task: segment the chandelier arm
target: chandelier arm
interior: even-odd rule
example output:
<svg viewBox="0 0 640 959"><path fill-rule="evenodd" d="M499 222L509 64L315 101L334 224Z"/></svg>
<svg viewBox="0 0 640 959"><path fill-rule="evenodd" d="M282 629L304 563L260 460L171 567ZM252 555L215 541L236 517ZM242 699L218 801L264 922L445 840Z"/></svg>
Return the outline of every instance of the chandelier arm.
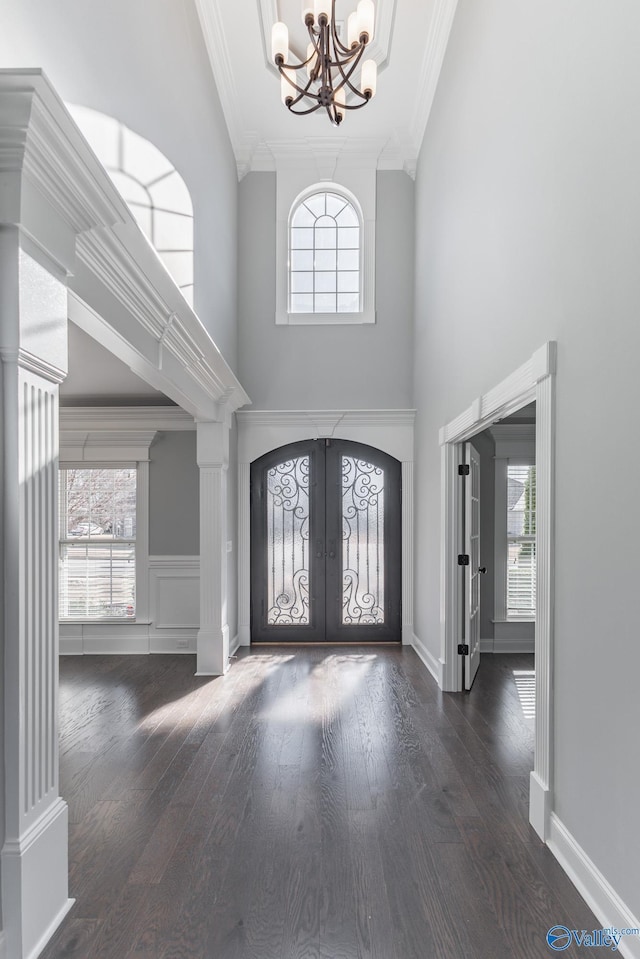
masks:
<svg viewBox="0 0 640 959"><path fill-rule="evenodd" d="M293 102L296 103L304 96L305 96L318 101L318 106L320 105L319 96L309 89L313 80L309 79L306 87L302 88L285 72L283 68L280 68L280 72L285 78L289 84L300 96L293 98Z"/></svg>
<svg viewBox="0 0 640 959"><path fill-rule="evenodd" d="M291 108L297 103L298 103L301 98L299 98L286 108L292 113L299 116L307 115L317 111L322 105L318 102L313 106L307 109L303 110L295 110Z"/></svg>
<svg viewBox="0 0 640 959"><path fill-rule="evenodd" d="M342 43L338 35L335 24L336 24L335 15L335 0L334 1L332 13L333 13L331 25L331 33L336 51L340 50L346 54L351 54L353 49Z"/></svg>
<svg viewBox="0 0 640 959"><path fill-rule="evenodd" d="M360 97L364 97L364 94L360 91L351 83L350 79L357 67L364 52L364 44L359 51L357 56L346 73L343 68L343 64L339 61L332 65L336 67L342 77L342 82L336 87L334 91L346 86L350 91Z"/></svg>

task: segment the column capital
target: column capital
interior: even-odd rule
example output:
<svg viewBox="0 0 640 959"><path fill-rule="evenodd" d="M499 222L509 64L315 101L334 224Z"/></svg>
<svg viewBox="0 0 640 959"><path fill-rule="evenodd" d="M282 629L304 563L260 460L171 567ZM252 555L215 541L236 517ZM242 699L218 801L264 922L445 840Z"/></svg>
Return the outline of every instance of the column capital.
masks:
<svg viewBox="0 0 640 959"><path fill-rule="evenodd" d="M227 421L204 421L200 420L196 422L197 436L197 463L200 468L218 468L227 469L229 462L229 442L230 426Z"/></svg>

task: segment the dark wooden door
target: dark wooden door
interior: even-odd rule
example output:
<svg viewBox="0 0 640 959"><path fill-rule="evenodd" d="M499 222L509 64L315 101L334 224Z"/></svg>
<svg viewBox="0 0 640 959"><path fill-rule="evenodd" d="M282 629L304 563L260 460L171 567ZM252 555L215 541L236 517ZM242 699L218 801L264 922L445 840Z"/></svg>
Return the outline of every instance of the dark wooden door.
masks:
<svg viewBox="0 0 640 959"><path fill-rule="evenodd" d="M344 440L309 440L281 447L251 464L251 544L252 642L399 642L401 638L401 467L399 461L371 447Z"/></svg>

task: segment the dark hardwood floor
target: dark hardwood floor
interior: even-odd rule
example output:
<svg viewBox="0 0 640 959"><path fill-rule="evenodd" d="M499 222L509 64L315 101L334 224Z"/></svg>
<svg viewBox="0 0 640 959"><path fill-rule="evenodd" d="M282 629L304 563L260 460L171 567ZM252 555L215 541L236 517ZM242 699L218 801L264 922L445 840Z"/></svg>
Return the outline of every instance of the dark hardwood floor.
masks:
<svg viewBox="0 0 640 959"><path fill-rule="evenodd" d="M77 902L41 959L431 959L535 959L552 955L545 932L555 923L592 930L599 924L527 822L528 778L532 767L533 721L527 715L530 656L484 656L471 694L442 694L413 651L400 648L264 648L242 651L225 678L196 678L191 656L65 657L61 660L61 786L70 808L70 892ZM595 956L597 951L571 946L564 955ZM513 671L522 671L519 694Z"/></svg>

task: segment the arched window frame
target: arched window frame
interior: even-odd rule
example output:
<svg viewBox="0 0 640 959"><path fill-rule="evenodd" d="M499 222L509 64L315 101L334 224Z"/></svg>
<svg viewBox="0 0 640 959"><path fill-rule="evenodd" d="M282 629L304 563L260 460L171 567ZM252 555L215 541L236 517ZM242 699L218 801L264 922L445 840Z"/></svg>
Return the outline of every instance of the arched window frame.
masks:
<svg viewBox="0 0 640 959"><path fill-rule="evenodd" d="M288 309L290 314L347 313L362 313L363 285L363 253L364 221L360 204L355 196L343 188L329 189L325 183L308 188L298 196L291 207L288 223L288 258L287 262L288 282ZM342 201L356 215L358 232L357 246L341 251L341 241L350 240L344 235L353 231L353 225L341 225L330 211L316 215L307 205L307 201L326 196L335 197ZM321 269L318 265L319 256L325 249L316 247L318 236L318 221L326 217L334 221L336 230L335 247L326 248L326 254L335 253L335 268ZM311 236L312 249L294 249L295 218L301 209L305 209L315 218L312 226L306 227ZM356 308L340 309L340 277L348 273L357 273L357 283L348 285L358 287ZM294 257L296 253L310 253L313 260L311 269L294 270ZM318 279L324 273L336 275L336 289L324 292L318 289ZM307 281L312 275L312 291L296 293L294 289L296 276L301 274ZM340 252L355 253L357 250L356 268L340 267ZM336 309L324 311L315 307L318 298L330 300L335 297ZM296 308L295 299L311 295L312 309L306 310ZM353 293L352 289L345 291L345 300Z"/></svg>
<svg viewBox="0 0 640 959"><path fill-rule="evenodd" d="M67 107L86 139L130 209L139 226L162 261L189 304L193 307L194 287L194 244L193 203L186 183L169 159L153 143L127 127L118 119L88 107L69 103ZM171 180L173 188L167 199L166 186ZM131 151L137 148L138 156L134 153L132 162ZM142 163L139 154L140 149L143 153Z"/></svg>
<svg viewBox="0 0 640 959"><path fill-rule="evenodd" d="M311 183L301 170L286 168L277 170L276 320L276 324L301 325L313 325L360 324L375 323L375 239L376 167L358 168L354 166L337 171L340 180L322 180ZM355 209L360 219L360 308L357 312L305 313L291 313L289 306L289 233L291 216L297 205L315 193L335 193L345 198Z"/></svg>

